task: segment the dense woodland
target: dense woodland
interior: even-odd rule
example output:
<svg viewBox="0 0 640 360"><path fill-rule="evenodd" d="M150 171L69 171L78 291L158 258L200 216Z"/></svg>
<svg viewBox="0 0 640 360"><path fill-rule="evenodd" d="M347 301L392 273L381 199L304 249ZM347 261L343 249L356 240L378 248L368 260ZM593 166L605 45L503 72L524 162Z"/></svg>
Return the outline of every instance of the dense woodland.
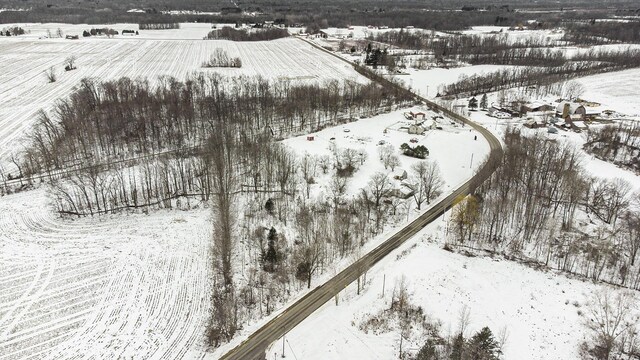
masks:
<svg viewBox="0 0 640 360"><path fill-rule="evenodd" d="M311 131L335 123L390 107L397 101L407 101L406 94L391 87L384 88L373 83L361 84L351 81L331 81L320 84L292 84L286 81L275 82L246 76L228 78L215 74L198 74L182 82L167 77L162 78L158 86L153 87L146 81L123 79L102 83L84 79L77 90L69 98L60 101L53 115L41 112L32 138L33 145L25 155L24 175L57 170L77 162L90 165L112 160L125 160L147 155L202 146L218 123L226 123L238 127L240 133L248 135L268 133L278 139L295 132Z"/></svg>
<svg viewBox="0 0 640 360"><path fill-rule="evenodd" d="M568 23L565 25L567 32L565 35L564 40L583 45L591 45L613 43L640 43L640 21L636 19L624 20L600 21L592 20L587 23Z"/></svg>
<svg viewBox="0 0 640 360"><path fill-rule="evenodd" d="M505 136L505 154L500 168L479 189L475 195L460 201L450 220L450 229L458 245L485 249L528 262L589 278L635 289L640 289L640 262L638 250L640 246L640 214L635 210L640 201L640 194L632 194L630 184L620 179L591 178L582 168L580 150L568 144L549 141L541 136L526 137L520 134L519 130L509 129Z"/></svg>

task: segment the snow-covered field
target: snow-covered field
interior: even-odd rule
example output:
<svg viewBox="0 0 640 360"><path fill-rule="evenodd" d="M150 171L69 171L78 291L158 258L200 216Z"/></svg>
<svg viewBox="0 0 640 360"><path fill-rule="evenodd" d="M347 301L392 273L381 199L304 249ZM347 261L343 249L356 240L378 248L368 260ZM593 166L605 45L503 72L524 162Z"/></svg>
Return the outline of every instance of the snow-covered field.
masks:
<svg viewBox="0 0 640 360"><path fill-rule="evenodd" d="M69 95L82 78L88 77L103 80L111 80L125 76L133 78L146 78L153 82L163 75L184 79L188 74L199 71L215 71L231 75L258 75L269 79L288 81L322 81L330 79L347 79L365 83L365 78L356 73L350 66L321 51L295 38L282 39L268 42L243 42L192 40L173 41L189 36L191 30L186 28L178 30L156 30L175 40L153 40L119 36L113 39L91 37L78 40L54 39L39 40L32 37L0 37L0 141L0 163L7 160L9 154L18 150L18 140L25 136L39 109L50 109L56 101ZM244 66L239 69L202 69L201 64L219 47L224 48L230 55L240 57ZM65 72L63 62L70 55L77 56L77 70ZM56 69L58 80L54 83L47 82L44 72L52 66Z"/></svg>
<svg viewBox="0 0 640 360"><path fill-rule="evenodd" d="M204 330L209 309L209 236L208 213L205 209L187 212L161 211L148 215L135 215L64 220L56 217L42 189L0 198L0 336L0 359L50 359L95 358L100 359L167 358L191 358L204 351Z"/></svg>
<svg viewBox="0 0 640 360"><path fill-rule="evenodd" d="M408 75L397 75L396 78L404 82L406 86L410 86L418 94L425 97L436 97L439 87L457 82L461 76L470 76L491 73L506 68L510 68L515 67L510 65L474 65L472 66L467 66L447 69L443 68L436 68L425 70L407 69Z"/></svg>
<svg viewBox="0 0 640 360"><path fill-rule="evenodd" d="M595 101L600 103L608 109L609 109L632 116L640 117L640 69L632 69L622 71L595 75L577 79L585 88L585 93L580 97L591 101Z"/></svg>
<svg viewBox="0 0 640 360"><path fill-rule="evenodd" d="M432 241L442 236L444 220L437 220L366 274L368 282L363 293L358 297L354 283L341 292L338 307L332 300L285 336L285 357L310 360L345 359L392 359L398 357L400 334L397 330L377 335L364 333L358 327L364 318L390 306L393 288L402 277L406 279L412 303L423 308L429 318L441 321L444 335L456 332L461 311L465 306L470 313L469 335L488 325L496 335L506 328L508 337L504 349L504 359L540 360L547 359L578 359L578 346L585 337L583 323L584 317L579 312L585 313L585 304L593 293L605 287L552 272L543 272L509 261L480 257L468 257L446 251ZM282 340L272 346L267 358L280 357L282 350ZM422 344L404 341L403 350L414 353ZM397 256L408 249L409 255ZM382 297L383 281L386 286Z"/></svg>

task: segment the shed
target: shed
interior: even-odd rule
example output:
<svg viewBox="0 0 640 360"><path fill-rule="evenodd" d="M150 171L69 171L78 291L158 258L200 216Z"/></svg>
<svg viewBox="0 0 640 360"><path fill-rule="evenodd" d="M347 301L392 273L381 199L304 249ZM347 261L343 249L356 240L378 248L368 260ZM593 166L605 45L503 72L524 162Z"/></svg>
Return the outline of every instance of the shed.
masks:
<svg viewBox="0 0 640 360"><path fill-rule="evenodd" d="M408 176L407 171L401 168L396 168L394 172L393 173L393 178L397 180L403 180L407 179Z"/></svg>

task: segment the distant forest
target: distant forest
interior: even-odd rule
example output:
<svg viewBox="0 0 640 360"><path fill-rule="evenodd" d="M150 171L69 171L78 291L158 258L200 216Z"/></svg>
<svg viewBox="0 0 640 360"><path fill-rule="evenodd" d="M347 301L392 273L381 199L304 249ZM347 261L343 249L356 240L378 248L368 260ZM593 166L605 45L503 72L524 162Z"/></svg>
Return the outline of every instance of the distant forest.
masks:
<svg viewBox="0 0 640 360"><path fill-rule="evenodd" d="M367 25L397 27L408 26L440 30L453 30L482 25L493 25L516 26L532 18L554 25L564 20L586 20L615 16L631 16L640 14L640 7L636 1L626 0L609 1L605 6L598 2L583 0L557 2L548 0L533 3L520 0L500 2L485 0L476 1L408 0L394 1L374 0L364 1L312 0L299 2L256 0L238 2L238 8L227 1L184 0L137 1L134 6L131 2L119 0L112 1L100 0L80 3L68 0L49 2L38 0L0 1L0 9L25 9L29 11L0 11L0 23L31 22L100 23L128 22L132 23L215 22L243 22L248 23L272 20L289 26L298 25L320 28L331 26ZM166 14L162 12L173 10L187 10L205 12L205 14ZM133 7L146 12L126 12Z"/></svg>

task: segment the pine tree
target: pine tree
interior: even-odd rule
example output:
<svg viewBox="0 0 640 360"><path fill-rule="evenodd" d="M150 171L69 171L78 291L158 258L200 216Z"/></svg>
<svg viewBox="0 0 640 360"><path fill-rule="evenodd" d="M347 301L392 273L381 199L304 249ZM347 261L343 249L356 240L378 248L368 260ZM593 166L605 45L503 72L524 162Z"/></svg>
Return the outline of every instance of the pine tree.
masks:
<svg viewBox="0 0 640 360"><path fill-rule="evenodd" d="M497 360L501 354L498 342L495 340L491 331L488 327L484 327L470 339L468 346L471 360Z"/></svg>
<svg viewBox="0 0 640 360"><path fill-rule="evenodd" d="M274 272L279 262L281 257L277 248L276 242L278 238L277 231L272 227L269 231L267 238L267 250L263 257L263 267L265 271L270 272Z"/></svg>
<svg viewBox="0 0 640 360"><path fill-rule="evenodd" d="M266 202L265 205L265 209L269 214L273 215L274 209L274 203L273 199L269 198Z"/></svg>
<svg viewBox="0 0 640 360"><path fill-rule="evenodd" d="M480 101L480 108L484 110L486 110L488 105L487 95L485 94L484 93Z"/></svg>
<svg viewBox="0 0 640 360"><path fill-rule="evenodd" d="M468 105L469 109L473 110L477 109L478 105L478 100L474 97L472 97L469 101Z"/></svg>
<svg viewBox="0 0 640 360"><path fill-rule="evenodd" d="M433 341L433 340L429 339L421 349L420 349L415 358L415 360L438 360L439 358L437 350Z"/></svg>
<svg viewBox="0 0 640 360"><path fill-rule="evenodd" d="M465 341L464 337L462 333L460 333L454 338L452 343L451 346L451 352L449 358L451 360L463 360L463 358L465 347Z"/></svg>

